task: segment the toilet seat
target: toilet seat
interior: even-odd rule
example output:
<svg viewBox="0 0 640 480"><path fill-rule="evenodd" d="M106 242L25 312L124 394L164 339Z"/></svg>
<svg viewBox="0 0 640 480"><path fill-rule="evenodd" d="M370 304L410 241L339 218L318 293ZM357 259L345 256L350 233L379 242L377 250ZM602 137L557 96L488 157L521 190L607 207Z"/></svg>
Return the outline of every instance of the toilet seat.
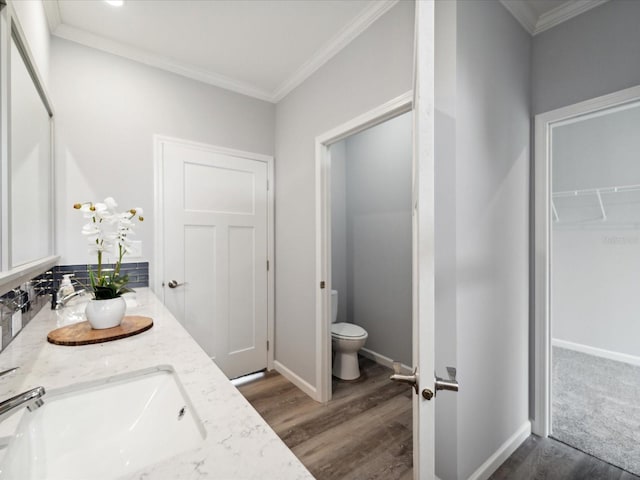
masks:
<svg viewBox="0 0 640 480"><path fill-rule="evenodd" d="M331 332L332 336L337 338L348 339L359 339L368 336L366 330L359 326L351 323L341 323L332 323Z"/></svg>

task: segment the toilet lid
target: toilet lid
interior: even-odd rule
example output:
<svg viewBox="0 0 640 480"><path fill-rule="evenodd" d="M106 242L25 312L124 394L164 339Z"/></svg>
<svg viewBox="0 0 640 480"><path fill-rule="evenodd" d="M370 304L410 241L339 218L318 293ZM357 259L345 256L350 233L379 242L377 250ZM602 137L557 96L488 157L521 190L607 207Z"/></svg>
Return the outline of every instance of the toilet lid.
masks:
<svg viewBox="0 0 640 480"><path fill-rule="evenodd" d="M360 337L367 336L367 332L361 327L357 325L350 323L333 323L331 329L332 335L342 337L354 338Z"/></svg>

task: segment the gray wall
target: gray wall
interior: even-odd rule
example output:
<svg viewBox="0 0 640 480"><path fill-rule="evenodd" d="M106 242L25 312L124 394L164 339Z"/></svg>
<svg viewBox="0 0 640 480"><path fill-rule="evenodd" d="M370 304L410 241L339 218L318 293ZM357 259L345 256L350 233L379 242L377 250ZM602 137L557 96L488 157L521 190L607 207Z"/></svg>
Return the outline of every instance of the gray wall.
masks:
<svg viewBox="0 0 640 480"><path fill-rule="evenodd" d="M332 238L334 223L341 238L341 223L346 226L346 242L332 249L332 286L339 291L339 317L363 327L369 333L365 349L411 366L412 360L412 300L411 263L412 225L411 220L412 150L412 113L407 113L350 137L339 143L346 151L342 163L333 173L334 157L332 147L332 178L346 194L339 207L340 197L332 198L332 211L338 214L332 220ZM347 291L342 291L337 288L346 265ZM346 164L346 182L340 185L342 170ZM333 281L335 274L339 282Z"/></svg>
<svg viewBox="0 0 640 480"><path fill-rule="evenodd" d="M458 1L457 22L457 59L455 203L456 241L456 285L457 363L460 386L457 401L457 478L467 478L528 421L529 309L529 219L530 71L531 38L498 1ZM436 213L443 207L436 204Z"/></svg>
<svg viewBox="0 0 640 480"><path fill-rule="evenodd" d="M346 139L332 145L330 149L331 161L331 267L331 288L338 291L339 298L338 303L337 322L345 322L350 321L347 316L347 304L350 292L347 280L348 261L347 254L347 207L346 190L347 186L346 171Z"/></svg>
<svg viewBox="0 0 640 480"><path fill-rule="evenodd" d="M315 311L316 280L315 271L315 137L412 89L413 56L414 2L402 1L395 6L319 70L279 103L276 108L276 254L277 260L276 283L276 360L314 387L317 383L315 365L316 356Z"/></svg>
<svg viewBox="0 0 640 480"><path fill-rule="evenodd" d="M100 200L112 195L122 207L139 206L145 209L145 221L136 228L137 239L142 241L142 256L153 261L154 237L154 133L264 154L274 154L275 108L273 104L247 97L54 37L52 44L51 82L56 108L56 241L62 264L80 264L88 261L86 242L80 233L84 218L70 207L78 201Z"/></svg>
<svg viewBox="0 0 640 480"><path fill-rule="evenodd" d="M640 29L637 22L640 17L640 2L633 0L612 0L535 36L533 42L532 80L532 97L533 115L544 112L640 84Z"/></svg>

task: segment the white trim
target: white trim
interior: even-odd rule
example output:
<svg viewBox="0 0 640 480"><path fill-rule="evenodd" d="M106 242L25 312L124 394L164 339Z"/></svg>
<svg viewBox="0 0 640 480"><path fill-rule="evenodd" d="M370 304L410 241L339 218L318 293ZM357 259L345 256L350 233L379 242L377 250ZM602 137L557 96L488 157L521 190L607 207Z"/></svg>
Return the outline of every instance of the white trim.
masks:
<svg viewBox="0 0 640 480"><path fill-rule="evenodd" d="M0 11L0 272L8 271L10 266L10 248L9 243L11 237L9 233L10 219L10 209L9 205L10 197L10 170L9 166L10 160L9 140L10 136L9 125L9 101L10 93L9 88L10 78L11 17L8 5Z"/></svg>
<svg viewBox="0 0 640 480"><path fill-rule="evenodd" d="M534 418L532 424L532 432L545 438L551 431L551 361L550 276L550 224L551 220L550 203L551 170L550 161L550 143L551 127L582 116L592 115L599 110L607 108L616 108L627 103L640 100L640 85L540 114L535 116L535 157L534 161L535 189L535 224L534 267L535 271L534 292L535 347L534 386Z"/></svg>
<svg viewBox="0 0 640 480"><path fill-rule="evenodd" d="M152 276L153 280L151 287L158 298L164 303L164 289L162 285L164 274L164 243L163 231L164 227L163 182L164 178L163 159L163 143L170 143L177 144L220 154L264 162L267 164L267 179L268 183L267 200L267 256L270 266L267 276L267 339L269 346L267 353L267 369L273 370L275 358L275 239L274 223L275 218L274 157L267 155L218 146L157 134L154 137L154 208L155 212L154 245L154 272Z"/></svg>
<svg viewBox="0 0 640 480"><path fill-rule="evenodd" d="M601 5L609 1L610 0L575 0L566 2L551 10L542 14L537 20L533 33L535 35L542 32L585 12Z"/></svg>
<svg viewBox="0 0 640 480"><path fill-rule="evenodd" d="M547 151L550 143L548 137L549 133L547 124L542 116L538 115L535 119L535 138L534 193L535 197L534 260L535 277L534 284L535 357L534 378L535 387L534 404L534 419L532 423L533 432L545 438L550 434L550 355L549 341L550 331L549 319L550 267L550 195L549 191L550 179L550 171Z"/></svg>
<svg viewBox="0 0 640 480"><path fill-rule="evenodd" d="M315 387L310 384L296 374L281 363L277 359L274 363L274 369L278 372L283 376L306 394L315 400L320 401L318 398L318 393Z"/></svg>
<svg viewBox="0 0 640 480"><path fill-rule="evenodd" d="M579 352L598 357L625 363L636 366L640 366L640 356L636 356L628 354L607 350L591 346L567 341L559 339L552 339L551 344L554 346Z"/></svg>
<svg viewBox="0 0 640 480"><path fill-rule="evenodd" d="M531 425L529 421L526 421L518 430L495 451L467 480L487 480L504 462L531 434Z"/></svg>
<svg viewBox="0 0 640 480"><path fill-rule="evenodd" d="M237 80L212 71L182 62L89 32L63 23L61 18L58 0L51 0L43 2L50 31L52 35L103 51L212 85L272 103L277 103L307 79L398 3L400 0L378 0L370 4L319 49L299 68L272 91L260 87L251 83Z"/></svg>
<svg viewBox="0 0 640 480"><path fill-rule="evenodd" d="M397 4L399 0L382 0L373 3L367 7L353 20L325 44L296 71L288 78L278 86L272 94L272 102L277 103L308 78L355 39L377 20Z"/></svg>
<svg viewBox="0 0 640 480"><path fill-rule="evenodd" d="M553 9L538 16L534 10L526 0L500 0L500 3L507 9L529 34L536 35L603 4L610 0L568 0Z"/></svg>
<svg viewBox="0 0 640 480"><path fill-rule="evenodd" d="M353 135L401 114L411 110L413 101L413 91L409 91L375 108L316 137L316 144L320 143L327 145L337 142L349 136Z"/></svg>
<svg viewBox="0 0 640 480"><path fill-rule="evenodd" d="M141 49L94 34L65 24L60 24L52 35L99 50L167 71L231 91L266 101L273 102L273 97L271 93L248 83L239 81L219 74L184 63Z"/></svg>
<svg viewBox="0 0 640 480"><path fill-rule="evenodd" d="M388 357L378 353L366 348L362 348L359 352L361 355L372 360L378 364L388 368L393 368L394 360ZM400 373L409 375L413 373L413 369L411 367L401 363L400 368Z"/></svg>
<svg viewBox="0 0 640 480"><path fill-rule="evenodd" d="M523 1L504 0L500 0L500 2L513 16L529 34L534 34L536 23L539 18L531 6L527 3Z"/></svg>
<svg viewBox="0 0 640 480"><path fill-rule="evenodd" d="M275 354L275 254L275 175L274 171L275 167L275 161L274 157L267 157L267 179L268 183L267 198L267 259L269 266L267 273L267 337L268 341L267 364L268 370L274 370Z"/></svg>
<svg viewBox="0 0 640 480"><path fill-rule="evenodd" d="M316 310L315 318L316 332L316 375L317 401L326 402L331 399L331 355L330 314L331 310L330 297L326 292L331 292L331 249L330 198L330 145L391 118L411 110L413 103L413 92L410 91L394 99L316 137L315 150L316 197L315 201L316 225ZM319 288L321 281L325 282L325 289Z"/></svg>

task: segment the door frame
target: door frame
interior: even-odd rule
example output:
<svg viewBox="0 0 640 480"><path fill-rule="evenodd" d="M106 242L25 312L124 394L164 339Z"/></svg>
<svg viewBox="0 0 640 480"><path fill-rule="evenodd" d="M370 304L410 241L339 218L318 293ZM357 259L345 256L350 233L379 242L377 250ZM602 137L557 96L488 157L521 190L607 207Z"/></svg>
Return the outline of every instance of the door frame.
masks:
<svg viewBox="0 0 640 480"><path fill-rule="evenodd" d="M330 146L341 140L405 113L413 110L413 91L409 91L316 137L315 142L316 203L316 285L320 286L323 281L326 287L316 289L316 389L314 399L320 402L328 402L331 398L331 335L330 331L331 297L331 210L330 180L331 172Z"/></svg>
<svg viewBox="0 0 640 480"><path fill-rule="evenodd" d="M274 290L275 280L275 249L274 216L275 212L274 203L274 157L267 155L233 149L179 138L155 134L154 139L154 263L151 288L164 305L164 290L163 286L164 274L164 188L163 147L165 143L171 143L225 155L263 162L267 165L267 259L269 267L267 271L267 339L268 343L267 356L267 370L274 370L274 354L275 294Z"/></svg>
<svg viewBox="0 0 640 480"><path fill-rule="evenodd" d="M532 432L545 438L552 433L551 426L552 414L551 405L552 397L551 370L552 366L551 351L551 225L552 218L550 198L551 192L551 127L571 122L577 118L592 115L598 115L598 111L640 100L640 85L536 115L535 120L534 192L535 196L534 273L535 277L534 292L534 324L535 330L534 371L534 419L532 423Z"/></svg>

